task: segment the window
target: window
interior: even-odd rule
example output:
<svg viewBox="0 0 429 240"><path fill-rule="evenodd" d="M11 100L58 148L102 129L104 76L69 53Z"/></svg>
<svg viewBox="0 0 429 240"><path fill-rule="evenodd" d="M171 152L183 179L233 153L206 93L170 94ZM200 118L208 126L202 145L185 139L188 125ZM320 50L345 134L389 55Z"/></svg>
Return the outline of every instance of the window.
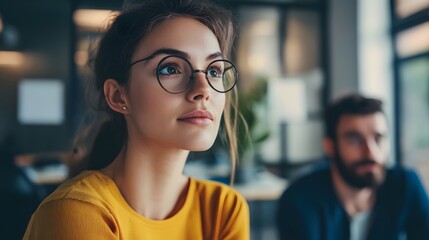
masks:
<svg viewBox="0 0 429 240"><path fill-rule="evenodd" d="M399 70L402 88L401 89L403 97L401 99L402 114L400 119L402 132L402 156L405 161L414 162L424 162L429 154L429 79L429 56L408 61L401 64Z"/></svg>
<svg viewBox="0 0 429 240"><path fill-rule="evenodd" d="M298 7L292 4L254 4L250 3L236 5L236 11L240 25L240 31L237 47L236 58L240 76L240 91L247 93L260 80L266 80L268 85L267 103L267 107L256 108L258 120L270 128L270 136L257 150L262 161L272 163L300 163L314 161L323 158L323 152L319 145L322 140L322 128L321 119L324 97L324 77L326 70L322 64L324 56L322 52L323 27L322 22L323 12L320 4L310 4ZM296 142L287 140L300 138L300 136L305 147L297 148L292 144ZM287 125L287 131L282 131L282 126ZM279 95L275 89L282 89ZM293 110L299 108L299 115ZM285 113L279 118L279 112ZM308 139L303 137L308 135ZM290 149L286 152L282 150Z"/></svg>
<svg viewBox="0 0 429 240"><path fill-rule="evenodd" d="M424 179L426 187L429 187L429 161L427 157L429 154L429 47L429 16L427 13L429 10L429 0L395 0L392 14L393 31L393 38L395 43L395 60L394 64L395 70L395 84L396 126L397 133L396 142L396 153L398 160L406 165L413 165Z"/></svg>
<svg viewBox="0 0 429 240"><path fill-rule="evenodd" d="M398 33L396 39L396 45L397 53L400 58L408 57L429 51L429 22L426 22L411 28L405 30Z"/></svg>
<svg viewBox="0 0 429 240"><path fill-rule="evenodd" d="M396 4L395 9L396 7L396 13L398 17L403 18L407 17L425 8L429 7L429 0L396 0Z"/></svg>

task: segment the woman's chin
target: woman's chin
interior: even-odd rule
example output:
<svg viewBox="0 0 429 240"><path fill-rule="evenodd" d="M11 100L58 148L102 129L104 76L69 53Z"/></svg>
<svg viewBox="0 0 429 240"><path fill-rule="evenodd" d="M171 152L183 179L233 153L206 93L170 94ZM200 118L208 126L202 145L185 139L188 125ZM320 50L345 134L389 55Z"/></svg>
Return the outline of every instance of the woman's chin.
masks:
<svg viewBox="0 0 429 240"><path fill-rule="evenodd" d="M212 147L214 142L215 141L208 141L206 142L202 141L197 143L192 144L194 143L187 144L187 146L183 148L194 152L206 151Z"/></svg>

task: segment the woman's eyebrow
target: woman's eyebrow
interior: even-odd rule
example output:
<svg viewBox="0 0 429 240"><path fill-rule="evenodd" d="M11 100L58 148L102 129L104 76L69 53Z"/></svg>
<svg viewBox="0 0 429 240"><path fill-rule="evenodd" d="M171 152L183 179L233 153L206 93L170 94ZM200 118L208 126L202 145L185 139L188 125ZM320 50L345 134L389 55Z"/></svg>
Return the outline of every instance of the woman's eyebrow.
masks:
<svg viewBox="0 0 429 240"><path fill-rule="evenodd" d="M130 68L131 67L137 63L150 60L157 56L158 55L162 54L171 55L176 55L180 56L184 58L188 58L189 56L187 53L176 49L164 48L162 48L157 50L148 56L134 61L130 64Z"/></svg>
<svg viewBox="0 0 429 240"><path fill-rule="evenodd" d="M157 50L148 56L140 60L144 61L145 60L149 60L153 58L158 55L162 54L173 55L177 55L185 58L189 58L189 55L185 52L175 49L166 48L162 48Z"/></svg>
<svg viewBox="0 0 429 240"><path fill-rule="evenodd" d="M224 57L222 53L221 52L218 52L211 54L205 59L210 60L215 59L221 57L223 59Z"/></svg>
<svg viewBox="0 0 429 240"><path fill-rule="evenodd" d="M175 55L188 59L190 58L188 53L185 52L180 50L168 48L162 48L155 51L147 57L135 61L130 65L133 65L138 62L150 60L158 55L162 54L171 55ZM214 53L209 55L206 59L209 60L215 59L220 57L223 58L223 54L220 52L216 52Z"/></svg>

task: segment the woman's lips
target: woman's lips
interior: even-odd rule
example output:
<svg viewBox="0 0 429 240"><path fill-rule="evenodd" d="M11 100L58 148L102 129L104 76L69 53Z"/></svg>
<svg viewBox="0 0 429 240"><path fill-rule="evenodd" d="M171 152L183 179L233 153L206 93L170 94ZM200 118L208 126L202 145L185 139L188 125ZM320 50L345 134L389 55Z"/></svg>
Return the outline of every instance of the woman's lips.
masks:
<svg viewBox="0 0 429 240"><path fill-rule="evenodd" d="M212 123L213 121L213 116L209 111L205 110L195 110L193 111L188 113L178 118L178 121L184 122L192 124L203 125L207 125Z"/></svg>
<svg viewBox="0 0 429 240"><path fill-rule="evenodd" d="M179 121L193 124L202 125L207 125L212 123L212 120L207 118L192 117L192 118L179 119Z"/></svg>

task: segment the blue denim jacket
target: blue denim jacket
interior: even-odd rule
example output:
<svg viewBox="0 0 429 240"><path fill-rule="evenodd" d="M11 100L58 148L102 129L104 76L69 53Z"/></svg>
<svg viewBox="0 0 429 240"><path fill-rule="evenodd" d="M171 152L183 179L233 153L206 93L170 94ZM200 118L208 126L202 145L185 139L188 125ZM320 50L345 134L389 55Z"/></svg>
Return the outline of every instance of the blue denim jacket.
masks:
<svg viewBox="0 0 429 240"><path fill-rule="evenodd" d="M280 239L295 240L348 240L350 236L350 225L349 218L339 201L333 187L329 167L325 167L296 180L283 194L278 203L279 209L277 219ZM407 240L429 240L429 200L421 182L413 170L396 167L388 170L384 184L379 188L376 201L371 214L367 240L401 240L405 235Z"/></svg>

